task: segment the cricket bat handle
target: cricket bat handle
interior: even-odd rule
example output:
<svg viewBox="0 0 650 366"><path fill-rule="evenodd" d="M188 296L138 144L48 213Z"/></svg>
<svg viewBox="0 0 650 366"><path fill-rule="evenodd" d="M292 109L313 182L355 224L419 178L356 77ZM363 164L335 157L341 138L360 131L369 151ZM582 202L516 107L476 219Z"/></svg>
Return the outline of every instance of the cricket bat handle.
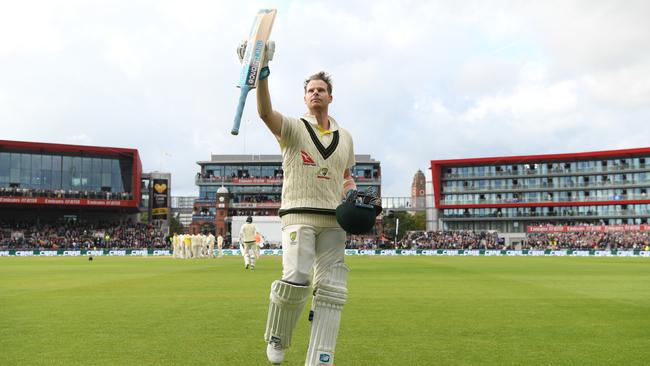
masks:
<svg viewBox="0 0 650 366"><path fill-rule="evenodd" d="M236 113L234 120L233 125L231 132L232 135L238 135L239 131L243 112L247 96L247 95L251 89L248 85L241 87L241 93L240 95Z"/></svg>

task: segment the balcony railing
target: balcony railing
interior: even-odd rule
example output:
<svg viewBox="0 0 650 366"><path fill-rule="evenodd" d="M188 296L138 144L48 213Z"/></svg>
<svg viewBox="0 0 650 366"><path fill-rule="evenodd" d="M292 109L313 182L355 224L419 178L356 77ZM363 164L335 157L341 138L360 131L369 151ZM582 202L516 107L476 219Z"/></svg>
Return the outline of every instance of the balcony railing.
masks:
<svg viewBox="0 0 650 366"><path fill-rule="evenodd" d="M470 200L449 200L447 199L439 201L441 205L455 205L478 204L498 204L521 203L542 203L565 202L575 202L579 203L586 202L613 201L644 200L648 199L648 195L621 195L616 198L614 197L586 197L582 198L576 197L555 197L551 200L530 199L526 198L516 199L496 199L490 200L486 199Z"/></svg>
<svg viewBox="0 0 650 366"><path fill-rule="evenodd" d="M283 180L282 177L251 177L247 178L229 177L206 177L196 176L195 181L196 184L220 184L224 183L235 184L281 184Z"/></svg>
<svg viewBox="0 0 650 366"><path fill-rule="evenodd" d="M507 212L498 213L474 214L442 215L442 219L459 219L468 220L485 219L489 220L502 219L527 219L531 220L565 218L567 219L578 218L592 218L596 219L603 218L631 218L646 217L650 216L650 210L636 210L629 209L625 210L613 210L594 212L557 211L544 213L528 212L509 213Z"/></svg>
<svg viewBox="0 0 650 366"><path fill-rule="evenodd" d="M214 221L216 216L217 215L211 214L193 214L192 217L192 221Z"/></svg>
<svg viewBox="0 0 650 366"><path fill-rule="evenodd" d="M55 199L90 199L113 200L133 200L133 194L128 192L110 192L87 190L51 190L27 188L10 188L0 187L0 197L18 197L39 198L39 197Z"/></svg>
<svg viewBox="0 0 650 366"><path fill-rule="evenodd" d="M212 184L219 185L223 183L232 184L240 184L244 185L249 184L256 184L254 185L262 184L281 185L283 181L283 177L251 177L247 178L229 177L206 177L196 176L195 180L195 184L208 185ZM364 183L381 184L381 178L376 178L354 177L355 181L358 183Z"/></svg>
<svg viewBox="0 0 650 366"><path fill-rule="evenodd" d="M281 204L281 202L242 202L240 203L231 203L229 207L231 208L238 209L249 208L253 209L262 208L269 208L273 209L280 208Z"/></svg>
<svg viewBox="0 0 650 366"><path fill-rule="evenodd" d="M633 187L650 187L650 179L642 182L632 182L628 181L612 182L587 182L571 183L559 185L547 184L527 184L513 185L505 187L497 187L489 185L484 187L476 187L472 186L462 187L442 187L442 194L451 193L457 193L504 192L537 191L541 190L550 191L564 191L578 189L626 188Z"/></svg>
<svg viewBox="0 0 650 366"><path fill-rule="evenodd" d="M543 171L539 169L527 169L515 170L509 169L505 171L497 172L485 172L481 174L472 174L444 173L442 180L454 180L468 178L468 179L483 178L487 178L528 177L537 177L567 175L592 174L609 173L619 173L624 172L629 173L647 171L650 166L646 164L634 165L624 165L608 167L599 167L567 169L562 167L557 167L549 170Z"/></svg>

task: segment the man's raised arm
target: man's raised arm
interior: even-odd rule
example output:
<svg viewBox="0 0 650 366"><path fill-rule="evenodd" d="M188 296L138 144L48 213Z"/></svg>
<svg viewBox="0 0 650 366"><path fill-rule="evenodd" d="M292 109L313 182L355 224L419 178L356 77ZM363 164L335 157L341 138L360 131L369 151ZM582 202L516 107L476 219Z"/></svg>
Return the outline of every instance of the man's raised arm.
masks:
<svg viewBox="0 0 650 366"><path fill-rule="evenodd" d="M258 114L273 134L279 138L281 137L282 119L282 115L278 112L273 110L268 85L268 77L262 80L259 80L257 90L257 100Z"/></svg>

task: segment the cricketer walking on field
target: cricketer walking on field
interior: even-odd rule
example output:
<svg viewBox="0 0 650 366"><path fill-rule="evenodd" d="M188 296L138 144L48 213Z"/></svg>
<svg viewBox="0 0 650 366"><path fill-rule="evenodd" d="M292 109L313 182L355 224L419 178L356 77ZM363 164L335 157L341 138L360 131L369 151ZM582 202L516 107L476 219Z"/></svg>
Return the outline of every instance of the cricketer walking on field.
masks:
<svg viewBox="0 0 650 366"><path fill-rule="evenodd" d="M175 258L179 258L180 254L179 247L179 237L177 233L174 233L173 237L172 238L172 257Z"/></svg>
<svg viewBox="0 0 650 366"><path fill-rule="evenodd" d="M290 347L294 328L313 289L312 307L314 312L305 366L333 365L342 308L347 299L347 278L348 268L344 262L346 234L336 221L336 208L348 192L357 188L349 170L355 163L352 136L327 114L332 100L332 84L328 74L321 72L309 77L304 84L304 102L308 112L299 118L285 116L273 109L268 86L268 78L261 76L257 90L257 102L259 115L279 143L282 152L284 175L281 207L283 264L282 277L271 284L270 302L264 339L267 343L267 357L272 364L280 364L284 359L285 351ZM268 60L272 59L275 44L268 41L264 66L260 74L268 76ZM247 45L243 44L238 51L241 58Z"/></svg>
<svg viewBox="0 0 650 366"><path fill-rule="evenodd" d="M211 231L207 237L208 251L208 257L210 258L214 258L214 252L215 238L212 232Z"/></svg>
<svg viewBox="0 0 650 366"><path fill-rule="evenodd" d="M251 216L248 216L245 224L241 226L240 233L240 246L244 259L245 265L245 269L254 269L256 262L256 257L255 255L256 251L255 247L256 247L255 237L256 229Z"/></svg>
<svg viewBox="0 0 650 366"><path fill-rule="evenodd" d="M223 257L223 245L224 239L222 235L220 233L217 238L218 257Z"/></svg>
<svg viewBox="0 0 650 366"><path fill-rule="evenodd" d="M191 235L188 234L184 236L183 241L184 247L183 254L183 258L186 259L190 258L191 256L191 250L192 240Z"/></svg>

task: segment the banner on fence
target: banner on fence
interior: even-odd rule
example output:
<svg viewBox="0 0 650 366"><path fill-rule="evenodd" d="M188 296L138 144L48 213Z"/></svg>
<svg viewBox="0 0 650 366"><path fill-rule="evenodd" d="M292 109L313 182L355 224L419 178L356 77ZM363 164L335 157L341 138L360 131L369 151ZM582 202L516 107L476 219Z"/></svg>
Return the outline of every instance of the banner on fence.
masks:
<svg viewBox="0 0 650 366"><path fill-rule="evenodd" d="M368 250L346 249L344 255L351 256L553 256L608 257L650 257L650 251L630 250L456 250L442 249L420 250ZM15 256L36 256L40 257L57 256L172 256L172 251L162 249L125 249L115 250L101 249L99 250L0 250L0 257ZM259 254L269 256L282 256L282 249L262 249ZM227 256L236 256L241 255L240 249L224 249L223 254Z"/></svg>

